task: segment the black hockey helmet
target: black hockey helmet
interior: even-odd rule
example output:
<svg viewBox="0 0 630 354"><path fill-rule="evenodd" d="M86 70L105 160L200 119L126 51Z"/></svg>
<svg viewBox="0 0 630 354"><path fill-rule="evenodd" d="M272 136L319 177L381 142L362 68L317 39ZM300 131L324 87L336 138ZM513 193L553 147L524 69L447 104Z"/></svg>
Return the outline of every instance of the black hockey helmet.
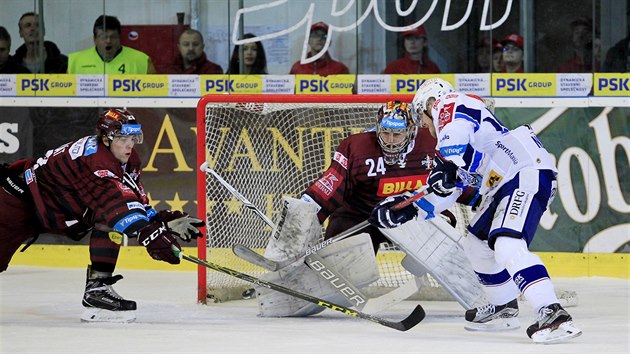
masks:
<svg viewBox="0 0 630 354"><path fill-rule="evenodd" d="M135 142L138 144L142 143L143 137L141 126L135 116L130 112L124 109L111 108L106 110L101 113L97 122L97 133L98 135L107 137L109 140L113 140L115 136L128 135L135 135Z"/></svg>

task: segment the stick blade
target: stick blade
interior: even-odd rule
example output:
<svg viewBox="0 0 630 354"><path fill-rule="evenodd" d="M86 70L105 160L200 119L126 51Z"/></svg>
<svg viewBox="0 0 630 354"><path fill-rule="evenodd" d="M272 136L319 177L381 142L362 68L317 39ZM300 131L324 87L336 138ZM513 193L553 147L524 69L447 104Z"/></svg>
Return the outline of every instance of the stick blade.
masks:
<svg viewBox="0 0 630 354"><path fill-rule="evenodd" d="M414 327L424 319L426 315L425 311L421 305L417 305L411 314L401 321L396 323L398 326L392 327L401 331L406 331Z"/></svg>
<svg viewBox="0 0 630 354"><path fill-rule="evenodd" d="M241 244L237 244L233 246L233 253L240 258L260 267L267 269L271 271L278 271L278 263L263 256L259 254L247 247Z"/></svg>

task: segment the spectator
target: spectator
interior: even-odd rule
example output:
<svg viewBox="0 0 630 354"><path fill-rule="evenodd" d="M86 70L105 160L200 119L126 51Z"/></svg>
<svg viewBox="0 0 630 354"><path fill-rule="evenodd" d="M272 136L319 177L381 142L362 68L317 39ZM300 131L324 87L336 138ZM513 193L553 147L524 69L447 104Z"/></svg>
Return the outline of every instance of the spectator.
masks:
<svg viewBox="0 0 630 354"><path fill-rule="evenodd" d="M477 63L476 73L488 73L501 71L502 63L502 47L498 40L494 39L491 41L483 37L477 47L477 53L476 57Z"/></svg>
<svg viewBox="0 0 630 354"><path fill-rule="evenodd" d="M428 57L428 39L423 25L416 28L403 32L403 43L405 51L404 57L398 59L388 64L383 73L386 74L437 74L441 73L439 67L432 61Z"/></svg>
<svg viewBox="0 0 630 354"><path fill-rule="evenodd" d="M44 41L44 57L40 59L40 49L39 16L33 12L27 12L22 15L19 21L19 32L25 43L18 47L13 58L17 63L25 67L32 73L65 73L68 65L68 58L60 52L56 44L50 41ZM41 39L45 36L45 31L42 27ZM41 64L43 62L43 69Z"/></svg>
<svg viewBox="0 0 630 354"><path fill-rule="evenodd" d="M29 73L29 70L15 62L13 58L8 54L10 53L11 39L10 35L5 27L0 26L0 74L23 73Z"/></svg>
<svg viewBox="0 0 630 354"><path fill-rule="evenodd" d="M70 53L69 58L68 73L73 74L152 74L156 72L149 56L142 52L129 47L122 46L120 42L121 25L118 19L113 16L101 15L96 20L93 27L93 38L95 46L81 51Z"/></svg>
<svg viewBox="0 0 630 354"><path fill-rule="evenodd" d="M630 72L630 30L628 36L617 43L607 51L603 67L603 72Z"/></svg>
<svg viewBox="0 0 630 354"><path fill-rule="evenodd" d="M556 69L557 72L562 73L584 73L588 72L599 71L600 67L599 60L593 57L594 49L593 37L592 32L593 28L591 19L586 17L580 17L571 22L572 38L572 58L567 61Z"/></svg>
<svg viewBox="0 0 630 354"><path fill-rule="evenodd" d="M268 74L267 70L266 57L263 45L260 41L258 41L251 43L242 44L243 52L243 74ZM231 58L227 74L240 74L240 70L239 51L241 46L235 46ZM255 38L255 35L251 33L246 33L243 38L247 39L251 38Z"/></svg>
<svg viewBox="0 0 630 354"><path fill-rule="evenodd" d="M303 65L299 60L293 64L289 74L317 74L323 76L338 74L349 74L349 70L346 65L338 61L333 60L329 54L330 53L325 53L322 57L312 62ZM312 25L311 27L308 44L309 43L310 50L306 56L310 58L321 51L326 43L328 35L329 26L325 23L320 21Z"/></svg>
<svg viewBox="0 0 630 354"><path fill-rule="evenodd" d="M515 33L513 33L506 36L501 42L503 54L502 56L503 64L502 72L511 73L524 73L523 60L524 54L523 50L524 46L524 40L522 36Z"/></svg>
<svg viewBox="0 0 630 354"><path fill-rule="evenodd" d="M500 42L497 42L495 46L493 46L493 71L496 72L501 72L504 70L503 57L502 59L503 53L503 47Z"/></svg>
<svg viewBox="0 0 630 354"><path fill-rule="evenodd" d="M171 74L223 74L223 70L221 66L208 60L204 50L205 45L202 34L198 30L186 29L180 36L177 44L180 54L176 56L172 64L168 65L164 73Z"/></svg>

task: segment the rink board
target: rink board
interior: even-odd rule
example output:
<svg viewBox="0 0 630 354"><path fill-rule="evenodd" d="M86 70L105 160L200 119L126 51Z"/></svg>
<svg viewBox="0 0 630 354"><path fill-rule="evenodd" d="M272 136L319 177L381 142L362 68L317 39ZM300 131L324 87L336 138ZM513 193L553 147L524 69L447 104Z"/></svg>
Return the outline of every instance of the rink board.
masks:
<svg viewBox="0 0 630 354"><path fill-rule="evenodd" d="M600 254L594 253L571 253L549 252L536 252L542 259L552 276L559 277L576 277L595 276L612 277L628 279L630 272L630 255L623 253ZM89 260L88 245L33 245L24 252L17 252L13 257L10 266L20 265L50 267L84 268ZM135 246L121 247L117 269L159 270L196 271L196 267L193 263L184 262L176 267L163 262L157 262L150 258L144 247ZM197 249L193 247L183 247L184 251L192 255L196 255ZM228 249L212 249L211 252L232 252Z"/></svg>

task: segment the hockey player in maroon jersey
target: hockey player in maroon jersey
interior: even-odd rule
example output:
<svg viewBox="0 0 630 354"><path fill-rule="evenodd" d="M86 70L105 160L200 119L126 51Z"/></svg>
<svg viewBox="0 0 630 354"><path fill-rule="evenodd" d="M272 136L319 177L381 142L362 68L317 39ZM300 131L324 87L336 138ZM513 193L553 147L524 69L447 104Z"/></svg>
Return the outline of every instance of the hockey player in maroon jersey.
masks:
<svg viewBox="0 0 630 354"><path fill-rule="evenodd" d="M88 267L86 285L82 303L86 309L80 318L85 321L104 321L129 322L135 319L136 302L121 297L111 286L123 277L113 274L116 264L123 235L137 237L140 244L144 245L152 258L177 265L181 260L173 254L172 247L180 248L177 238L188 242L200 234L198 229L204 222L181 212L164 210L158 213L150 205L140 180L141 161L133 145L142 143L143 137L141 127L135 116L128 111L119 109L108 109L100 115L97 124L97 135L88 136L49 151L45 157L34 160L24 160L0 167L0 236L0 272L6 270L12 256L23 242L44 232L65 235L77 241L91 233L89 245L91 263Z"/></svg>
<svg viewBox="0 0 630 354"><path fill-rule="evenodd" d="M426 183L426 179L433 165L436 140L432 137L427 129L417 127L413 119L410 106L406 102L389 101L380 108L377 115L377 126L375 130L351 135L342 141L335 152L330 167L305 192L301 199L315 202L320 207L318 217L321 223L329 217L329 221L325 237L330 238L367 219L375 205L387 197L420 188ZM387 241L375 226L370 226L363 231L370 233L375 251L381 242Z"/></svg>

